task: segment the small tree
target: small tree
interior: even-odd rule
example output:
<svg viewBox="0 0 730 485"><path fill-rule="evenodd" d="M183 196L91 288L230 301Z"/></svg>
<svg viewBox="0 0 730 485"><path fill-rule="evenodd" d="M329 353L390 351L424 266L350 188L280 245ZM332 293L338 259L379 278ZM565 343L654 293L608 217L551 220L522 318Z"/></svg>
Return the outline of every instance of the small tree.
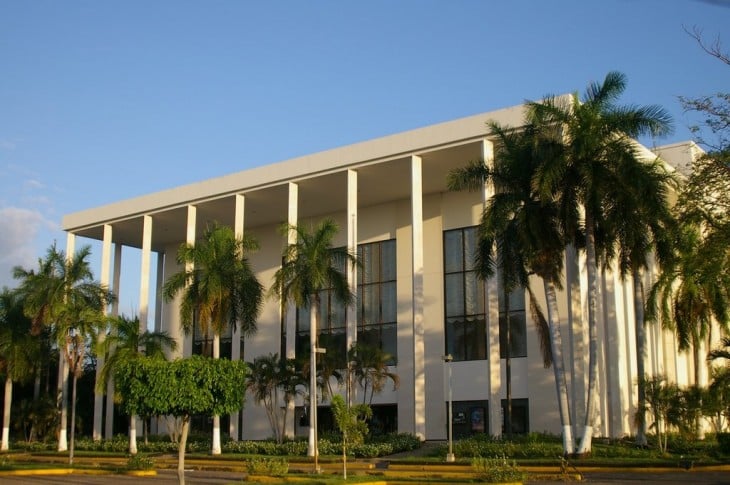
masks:
<svg viewBox="0 0 730 485"><path fill-rule="evenodd" d="M369 405L361 404L350 407L346 404L343 397L339 395L333 395L331 401L331 408L335 422L342 435L343 476L346 481L347 477L347 452L348 444L356 445L363 442L365 436L368 432L367 422L372 416L372 410Z"/></svg>
<svg viewBox="0 0 730 485"><path fill-rule="evenodd" d="M667 448L667 444L666 427L668 423L668 416L672 410L672 402L677 392L676 385L668 385L664 376L654 376L650 377L643 377L643 385L646 393L645 400L648 409L639 411L650 411L653 418L652 426L655 430L657 440L657 444L660 452L665 453Z"/></svg>
<svg viewBox="0 0 730 485"><path fill-rule="evenodd" d="M134 415L170 415L181 419L182 425L178 453L178 478L181 485L185 484L184 471L185 451L191 416L198 414L210 416L228 414L239 408L245 396L244 388L241 384L246 379L246 363L239 361L232 361L225 359L210 359L198 356L169 362L157 359L140 358L121 363L114 374L118 392L123 396L122 405L126 413Z"/></svg>
<svg viewBox="0 0 730 485"><path fill-rule="evenodd" d="M388 380L392 380L394 391L398 388L400 381L398 375L389 371L389 365L395 364L395 360L393 356L378 347L358 342L348 351L348 360L353 363L353 369L354 377L363 390L363 404L367 403L372 404L374 394L379 394L383 391ZM369 388L370 393L369 402L367 399Z"/></svg>
<svg viewBox="0 0 730 485"><path fill-rule="evenodd" d="M246 382L246 388L252 392L257 403L264 405L274 438L281 444L285 438L285 426L290 402L292 401L298 392L297 386L303 383L300 374L296 371L295 361L291 359L279 358L277 352L255 358L253 362L248 364L250 369ZM280 398L283 398L284 405L280 407Z"/></svg>

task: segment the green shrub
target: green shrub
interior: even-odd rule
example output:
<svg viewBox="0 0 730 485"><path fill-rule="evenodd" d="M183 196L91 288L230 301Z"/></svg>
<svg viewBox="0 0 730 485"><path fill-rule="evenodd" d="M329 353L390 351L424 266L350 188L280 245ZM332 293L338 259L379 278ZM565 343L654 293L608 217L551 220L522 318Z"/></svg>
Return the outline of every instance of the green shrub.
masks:
<svg viewBox="0 0 730 485"><path fill-rule="evenodd" d="M719 451L724 454L730 454L730 433L717 433L716 438L718 445Z"/></svg>
<svg viewBox="0 0 730 485"><path fill-rule="evenodd" d="M510 462L504 455L503 457L489 458L476 457L472 459L472 467L479 480L491 483L500 483L521 482L526 479L526 473L518 469L514 461Z"/></svg>
<svg viewBox="0 0 730 485"><path fill-rule="evenodd" d="M248 474L253 475L280 476L287 475L289 467L288 461L284 458L254 458L247 461L247 468Z"/></svg>
<svg viewBox="0 0 730 485"><path fill-rule="evenodd" d="M137 454L128 457L126 468L128 470L150 470L154 469L155 463L153 459L145 455Z"/></svg>

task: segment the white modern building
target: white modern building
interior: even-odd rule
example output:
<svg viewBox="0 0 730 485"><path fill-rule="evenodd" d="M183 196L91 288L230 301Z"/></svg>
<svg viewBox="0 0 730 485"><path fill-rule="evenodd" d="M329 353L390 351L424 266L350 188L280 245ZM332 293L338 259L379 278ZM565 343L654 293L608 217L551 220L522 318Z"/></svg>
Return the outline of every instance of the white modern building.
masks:
<svg viewBox="0 0 730 485"><path fill-rule="evenodd" d="M362 270L347 270L353 293L359 294L357 305L344 314L332 312L320 330L329 337L328 351L341 352L359 338L377 344L398 358L393 370L401 377L397 391L389 387L372 401L385 428L416 434L427 440L447 438L448 369L451 365L455 436L477 433L501 434L503 423L506 345L499 335L505 326L498 295L498 278L482 283L475 277L471 260L475 229L491 187L479 192L449 192L446 186L447 173L471 160L490 159L493 149L485 122L489 120L517 127L524 117L521 106L476 115L268 165L67 215L62 224L68 235L68 252L73 251L76 236L102 241L100 279L116 290L120 279L122 247L141 248L141 258L134 277L140 279L139 319L180 339L179 354L188 356L200 346L200 337L181 335L177 303L164 304L159 297L154 308L149 306L151 281L159 286L179 268L174 258L181 243L193 243L213 220L255 237L262 248L250 258L261 282L268 288L280 263L282 250L287 242L279 230L281 223L310 224L328 216L340 225L337 244L361 252ZM599 289L599 395L597 435L617 437L632 433L636 387L635 338L631 283L611 271L601 274ZM511 297L513 419L516 431L561 431L552 369L545 369L523 292ZM565 285L558 299L570 390L575 403L584 402L587 385L588 346L586 276L581 254L566 253ZM222 355L251 362L256 356L275 352L294 357L298 340L307 338L310 323L290 310L283 318L278 301L267 301L258 323L258 333L244 342L238 334L227 335ZM647 372L664 375L681 384L693 381L692 359L678 352L674 337L655 326L648 326ZM262 439L271 435L264 410L249 399L242 413L230 417L225 425L235 439ZM103 399L97 398L95 435L100 436ZM677 147L670 149L674 163L685 164L684 152ZM306 434L299 418L289 424L292 433ZM581 404L572 407L573 423L582 423ZM535 282L535 292L542 296L542 285ZM452 354L454 362L444 363L445 354Z"/></svg>

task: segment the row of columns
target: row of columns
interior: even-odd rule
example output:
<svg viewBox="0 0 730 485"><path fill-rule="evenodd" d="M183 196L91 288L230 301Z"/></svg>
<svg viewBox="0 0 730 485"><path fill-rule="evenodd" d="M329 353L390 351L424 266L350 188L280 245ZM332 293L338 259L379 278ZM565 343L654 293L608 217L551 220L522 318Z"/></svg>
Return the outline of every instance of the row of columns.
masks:
<svg viewBox="0 0 730 485"><path fill-rule="evenodd" d="M412 193L411 202L413 226L412 238L413 270L413 301L414 391L413 398L415 415L414 432L425 438L425 383L423 345L423 227L422 196L422 159L414 155L411 159L411 171ZM142 215L142 239L140 273L139 310L140 332L146 331L148 326L151 256L153 221L152 214ZM357 247L357 170L347 170L347 249L355 254ZM103 230L100 282L110 288L111 249L113 242L113 226L105 223ZM291 181L288 185L288 207L287 220L291 227L296 226L298 219L298 185ZM102 425L103 394L95 392L94 408L93 439L101 439ZM235 233L237 237L243 237L245 198L244 194L235 194ZM197 209L195 205L187 205L186 243L193 245L196 239ZM287 314L287 357L294 357L295 341L295 312L289 310ZM356 311L349 311L347 315L347 345L352 345L356 342L357 330ZM113 290L118 294L121 263L121 245L115 245ZM110 438L112 434L113 401L107 398L105 437ZM347 272L348 283L353 294L357 288L357 269L348 265ZM230 432L232 436L240 436L238 412L231 416ZM73 254L75 237L73 233L68 233L67 244L67 254ZM241 359L240 345L232 345L232 359ZM296 231L290 230L287 236L288 245L296 242ZM180 335L179 323L177 328L168 329L174 335ZM234 332L233 341L240 339L240 328ZM118 314L118 302L111 310L113 315ZM175 357L185 354L185 350L177 350ZM104 362L100 357L96 376ZM158 274L161 274L159 266L163 263L158 260ZM112 382L107 395L112 395Z"/></svg>
<svg viewBox="0 0 730 485"><path fill-rule="evenodd" d="M411 396L414 416L413 433L424 439L426 435L426 398L424 332L424 279L423 164L421 157L413 155L410 159L411 196L410 201L411 229L412 299L411 305L413 358L412 367L413 388ZM500 397L501 388L499 342L499 325L490 324L488 336L489 354L489 398L492 403L490 415L490 429L496 431L501 429ZM150 271L153 215L147 214L142 217L142 243L140 273L139 309L140 331L146 331L148 323ZM351 169L346 172L347 188L347 248L354 253L357 249L358 205L357 201L358 183L357 171ZM105 224L102 244L101 283L109 286L113 229L111 224ZM287 219L290 226L296 226L298 219L298 184L289 181ZM295 312L289 310L286 314L286 357L294 357L296 328ZM490 322L498 322L497 278L491 278L486 285ZM243 237L244 222L245 194L235 194L235 215L234 230L237 237ZM185 242L194 245L196 238L197 208L193 204L187 206L187 221ZM94 407L94 439L101 439L101 416L103 396L96 393ZM355 310L347 313L347 346L353 345L357 338L357 323ZM121 245L115 245L113 290L118 294L121 263ZM113 406L112 400L107 398L105 437L111 437ZM353 293L357 291L357 269L348 266L347 273L349 287ZM483 139L481 148L483 160L492 160L493 144ZM230 434L237 438L240 434L238 412L231 416ZM174 324L168 329L172 335L181 335L181 330L176 319L169 319ZM74 234L68 233L67 252L72 255ZM241 360L240 345L233 345L232 358ZM493 194L493 188L484 186L483 203ZM296 243L296 231L288 231L287 244ZM186 343L185 348L178 350L175 356L186 355L191 351L191 346ZM155 327L159 327L160 315L158 302ZM240 340L240 328L234 333L233 342ZM110 310L116 315L118 311L118 303ZM162 261L158 260L158 275L162 274L160 268Z"/></svg>

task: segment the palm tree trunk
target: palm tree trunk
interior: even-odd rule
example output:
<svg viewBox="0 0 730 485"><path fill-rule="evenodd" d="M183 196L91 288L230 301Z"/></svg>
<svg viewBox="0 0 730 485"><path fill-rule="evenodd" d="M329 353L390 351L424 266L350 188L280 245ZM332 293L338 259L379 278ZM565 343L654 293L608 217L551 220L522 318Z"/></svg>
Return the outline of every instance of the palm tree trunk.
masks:
<svg viewBox="0 0 730 485"><path fill-rule="evenodd" d="M577 453L581 455L589 454L592 448L593 422L593 417L596 400L596 384L598 367L597 356L597 325L596 318L597 296L597 266L594 225L590 212L586 210L585 222L586 228L586 260L588 287L588 313L589 343L588 386L583 435Z"/></svg>
<svg viewBox="0 0 730 485"><path fill-rule="evenodd" d="M220 422L220 416L213 416L213 429L212 444L211 455L221 455L221 445ZM215 332L213 338L213 359L220 359L220 334L217 332Z"/></svg>
<svg viewBox="0 0 730 485"><path fill-rule="evenodd" d="M316 368L317 332L318 305L315 298L311 298L310 303L310 419L308 451L308 456L317 457L317 438L316 433L317 421L316 417L317 407Z"/></svg>
<svg viewBox="0 0 730 485"><path fill-rule="evenodd" d="M70 441L69 446L69 465L73 465L74 453L75 424L76 406L77 376L75 371L73 372L72 389L71 412Z"/></svg>
<svg viewBox="0 0 730 485"><path fill-rule="evenodd" d="M61 412L60 417L58 443L58 451L61 452L67 451L68 447L67 436L67 403L68 399L67 395L68 383L68 371L64 352L61 348L59 355L58 390L59 407Z"/></svg>
<svg viewBox="0 0 730 485"><path fill-rule="evenodd" d="M633 281L633 293L635 317L636 358L638 382L637 397L637 408L636 412L637 420L637 432L635 442L637 446L644 447L648 445L646 434L646 400L645 377L645 363L646 343L644 313L644 299L643 284L641 270L638 269L632 273Z"/></svg>
<svg viewBox="0 0 730 485"><path fill-rule="evenodd" d="M178 477L179 485L185 485L185 481L184 468L186 445L189 431L190 417L188 416L182 416L182 425L178 453L178 458L177 473Z"/></svg>
<svg viewBox="0 0 730 485"><path fill-rule="evenodd" d="M693 358L694 360L695 386L703 388L707 387L706 377L707 373L703 371L702 366L705 365L701 357L705 352L703 339L701 337L697 339L697 343L694 347ZM705 437L701 415L695 419L695 438L702 441Z"/></svg>
<svg viewBox="0 0 730 485"><path fill-rule="evenodd" d="M571 455L574 451L574 443L569 405L569 395L567 385L564 360L562 350L562 340L558 315L558 310L556 292L554 284L548 282L547 280L543 279L544 289L546 295L552 358L552 365L554 373L562 430L564 456Z"/></svg>
<svg viewBox="0 0 730 485"><path fill-rule="evenodd" d="M41 382L41 367L42 366L38 365L35 370L34 382L33 393L33 400L36 401L40 398Z"/></svg>
<svg viewBox="0 0 730 485"><path fill-rule="evenodd" d="M0 451L9 451L9 430L11 414L12 395L13 385L10 371L6 370L5 388L3 416L2 441L0 445Z"/></svg>

